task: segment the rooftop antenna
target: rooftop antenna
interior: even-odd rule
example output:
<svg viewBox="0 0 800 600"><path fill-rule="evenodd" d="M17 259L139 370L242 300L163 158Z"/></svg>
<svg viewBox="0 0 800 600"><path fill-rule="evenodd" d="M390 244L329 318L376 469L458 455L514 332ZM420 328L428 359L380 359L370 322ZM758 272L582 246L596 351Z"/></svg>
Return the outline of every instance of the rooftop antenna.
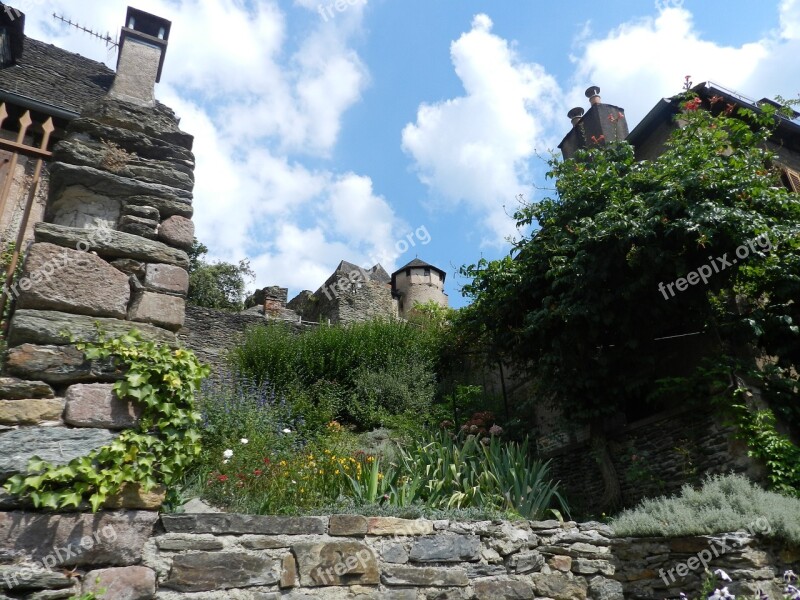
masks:
<svg viewBox="0 0 800 600"><path fill-rule="evenodd" d="M71 18L67 18L54 12L52 16L55 20L60 21L68 26L73 27L86 33L93 37L105 42L107 48L113 50L119 47L118 41L111 37L108 32L104 35L99 33L76 22L72 23Z"/></svg>

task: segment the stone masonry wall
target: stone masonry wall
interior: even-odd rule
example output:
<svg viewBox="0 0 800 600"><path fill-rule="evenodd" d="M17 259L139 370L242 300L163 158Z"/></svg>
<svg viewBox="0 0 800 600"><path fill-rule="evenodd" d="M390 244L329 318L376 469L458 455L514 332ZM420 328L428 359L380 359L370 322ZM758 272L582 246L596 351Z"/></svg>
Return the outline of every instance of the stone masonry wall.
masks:
<svg viewBox="0 0 800 600"><path fill-rule="evenodd" d="M759 589L779 599L782 572L800 567L800 548L771 543L746 532L685 538L615 538L608 527L599 523L504 521L467 522L394 519L341 515L313 517L251 516L219 513L162 515L144 511L55 516L22 512L0 513L0 598L57 599L103 587L109 600L604 600L677 598L680 592L697 595L704 567L725 569L735 582L728 586L734 594L752 594Z"/></svg>
<svg viewBox="0 0 800 600"><path fill-rule="evenodd" d="M623 505L632 506L643 498L680 492L681 485L698 483L707 473L746 472L752 479L759 480L764 478L758 464L748 457L746 446L735 438L733 428L724 425L709 411L677 409L657 415L619 429L608 437L609 452L621 484ZM565 447L545 455L552 460L551 473L554 479L559 480L567 496L576 508L583 510L589 509L603 493L603 480L587 441Z"/></svg>

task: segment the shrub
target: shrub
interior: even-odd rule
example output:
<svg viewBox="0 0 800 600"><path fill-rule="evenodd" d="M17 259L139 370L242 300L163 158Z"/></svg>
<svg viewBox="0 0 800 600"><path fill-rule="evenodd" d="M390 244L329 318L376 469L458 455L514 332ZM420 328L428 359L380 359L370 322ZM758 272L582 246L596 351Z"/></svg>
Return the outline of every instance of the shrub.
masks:
<svg viewBox="0 0 800 600"><path fill-rule="evenodd" d="M750 529L766 520L766 525L757 529L764 535L784 540L794 544L800 544L800 500L765 491L741 475L709 476L698 490L686 485L678 496L643 500L637 507L623 511L611 521L618 536L665 536L669 537L714 534Z"/></svg>

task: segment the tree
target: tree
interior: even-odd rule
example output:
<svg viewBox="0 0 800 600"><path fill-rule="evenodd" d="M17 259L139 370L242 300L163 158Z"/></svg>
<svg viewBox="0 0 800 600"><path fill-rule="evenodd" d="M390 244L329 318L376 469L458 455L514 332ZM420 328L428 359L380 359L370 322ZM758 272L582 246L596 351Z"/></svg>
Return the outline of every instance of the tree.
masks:
<svg viewBox="0 0 800 600"><path fill-rule="evenodd" d="M779 117L770 105L758 113L740 107L737 114L714 98L707 102L688 94L683 97L681 121L659 158L636 162L632 146L623 141L579 152L572 161L551 160L549 176L556 181L557 196L521 208L515 215L519 227L529 230L503 259L462 267L462 274L472 278L463 292L474 300L464 313L465 327L528 365L538 380L542 397L557 401L565 414L578 423L591 423L596 436L601 418L641 402L651 394L662 371L659 338L695 332L706 332L715 342L720 362L754 367L756 356L772 356L789 402L798 396L797 372L800 359L800 199L783 187L772 156L765 144Z"/></svg>
<svg viewBox="0 0 800 600"><path fill-rule="evenodd" d="M221 262L208 263L201 258L209 252L207 247L195 239L192 248L189 253L190 259L189 275L190 279L187 302L192 305L210 308L235 311L242 310L244 306L245 290L247 279L255 279L255 274L250 267L249 261L245 259L236 264Z"/></svg>

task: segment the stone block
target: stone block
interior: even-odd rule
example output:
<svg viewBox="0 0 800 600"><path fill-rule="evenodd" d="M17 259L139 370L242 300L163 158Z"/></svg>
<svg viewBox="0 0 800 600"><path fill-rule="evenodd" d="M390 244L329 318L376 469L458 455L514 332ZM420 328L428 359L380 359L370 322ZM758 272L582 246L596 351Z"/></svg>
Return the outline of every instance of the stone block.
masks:
<svg viewBox="0 0 800 600"><path fill-rule="evenodd" d="M48 590L71 589L75 582L62 573L58 573L45 569L39 565L21 563L12 565L0 565L0 590L16 593L33 590Z"/></svg>
<svg viewBox="0 0 800 600"><path fill-rule="evenodd" d="M368 521L364 516L356 515L331 515L329 522L329 535L336 536L359 536L366 535L368 528Z"/></svg>
<svg viewBox="0 0 800 600"><path fill-rule="evenodd" d="M474 535L440 534L439 535L424 537L415 541L408 556L411 562L467 562L478 561L480 557L481 543L479 537Z"/></svg>
<svg viewBox="0 0 800 600"><path fill-rule="evenodd" d="M26 471L28 462L32 457L37 456L43 460L59 465L64 465L76 458L89 454L91 451L111 443L117 436L105 430L93 429L71 429L60 427L31 427L0 432L0 479L5 479L14 474Z"/></svg>
<svg viewBox="0 0 800 600"><path fill-rule="evenodd" d="M171 330L176 331L183 326L185 315L185 300L181 297L144 291L132 302L129 313L130 321L145 322Z"/></svg>
<svg viewBox="0 0 800 600"><path fill-rule="evenodd" d="M210 553L200 552L176 555L173 559L169 574L162 587L184 592L197 592L272 585L279 582L280 562L270 558L235 552L218 552Z"/></svg>
<svg viewBox="0 0 800 600"><path fill-rule="evenodd" d="M555 572L550 574L540 573L536 573L532 575L533 582L537 596L543 596L557 600L585 600L587 596L587 592L588 586L586 581L582 578L559 572Z"/></svg>
<svg viewBox="0 0 800 600"><path fill-rule="evenodd" d="M569 572L572 568L573 559L569 556L555 555L550 558L546 563L553 569L559 571L565 572Z"/></svg>
<svg viewBox="0 0 800 600"><path fill-rule="evenodd" d="M46 399L32 399L0 400L0 423L7 425L34 425L49 421L59 421L64 410L64 403L63 399L54 398Z"/></svg>
<svg viewBox="0 0 800 600"><path fill-rule="evenodd" d="M384 562L394 564L403 564L407 563L409 559L409 555L404 546L398 543L392 543L390 544L386 544L381 547L380 552L381 558Z"/></svg>
<svg viewBox="0 0 800 600"><path fill-rule="evenodd" d="M138 206L131 204L126 204L122 210L122 215L127 215L134 216L159 223L161 219L160 214L158 209L152 206L145 206L147 205Z"/></svg>
<svg viewBox="0 0 800 600"><path fill-rule="evenodd" d="M529 579L514 579L497 577L499 578L486 579L473 582L474 600L532 600L535 596L533 586Z"/></svg>
<svg viewBox="0 0 800 600"><path fill-rule="evenodd" d="M145 491L140 484L127 482L122 486L121 490L107 499L103 506L106 509L152 510L159 510L162 506L166 498L166 489L162 486L158 486L150 491Z"/></svg>
<svg viewBox="0 0 800 600"><path fill-rule="evenodd" d="M30 344L23 344L7 350L6 369L12 374L37 380L42 380L50 384L66 384L100 380L105 381L113 381L121 375L110 360L88 361L82 352L71 346L42 346Z"/></svg>
<svg viewBox="0 0 800 600"><path fill-rule="evenodd" d="M541 570L545 563L544 557L536 550L517 553L513 555L509 558L508 564L512 572L518 574L523 574Z"/></svg>
<svg viewBox="0 0 800 600"><path fill-rule="evenodd" d="M193 222L189 219L177 215L168 218L162 222L158 229L158 239L167 244L185 249L190 250L194 241L195 229Z"/></svg>
<svg viewBox="0 0 800 600"><path fill-rule="evenodd" d="M599 573L605 575L614 575L615 569L613 565L609 561L594 559L576 558L573 562L571 570L575 573L584 575L595 574Z"/></svg>
<svg viewBox="0 0 800 600"><path fill-rule="evenodd" d="M82 594L104 590L100 597L118 600L152 600L156 590L156 575L153 570L142 566L130 566L95 570L87 573L83 576Z"/></svg>
<svg viewBox="0 0 800 600"><path fill-rule="evenodd" d="M128 400L118 398L113 388L113 384L76 384L69 387L66 392L66 410L63 418L67 424L79 427L86 427L106 429L124 429L134 427L141 415L141 407Z"/></svg>
<svg viewBox="0 0 800 600"><path fill-rule="evenodd" d="M144 544L152 535L159 513L152 511L112 511L114 512L49 514L22 512L0 512L0 549L11 549L29 554L34 560L41 561L45 558L55 562L55 566L128 566L141 562Z"/></svg>
<svg viewBox="0 0 800 600"><path fill-rule="evenodd" d="M118 229L119 231L136 235L150 239L155 239L157 235L158 222L131 215L124 215L119 219Z"/></svg>
<svg viewBox="0 0 800 600"><path fill-rule="evenodd" d="M197 550L214 551L223 549L223 543L217 538L212 535L206 534L201 535L179 534L167 534L156 538L156 544L159 549L165 551L173 551L177 552L189 550Z"/></svg>
<svg viewBox="0 0 800 600"><path fill-rule="evenodd" d="M41 222L36 224L34 229L36 241L49 243L74 249L80 243L85 244L88 249L95 252L100 256L110 259L127 258L149 262L154 262L172 264L188 268L189 264L188 255L183 251L154 240L149 240L140 236L112 230L104 232L102 236L92 235L92 230Z"/></svg>
<svg viewBox="0 0 800 600"><path fill-rule="evenodd" d="M465 571L458 567L420 567L398 566L386 566L380 578L385 585L406 585L424 587L464 587L468 585L469 580Z"/></svg>
<svg viewBox="0 0 800 600"><path fill-rule="evenodd" d="M265 535L304 535L325 534L327 529L327 518L321 517L298 517L266 516L222 513L204 513L202 514L171 514L162 516L162 523L167 533L208 533L228 535L260 534Z"/></svg>
<svg viewBox="0 0 800 600"><path fill-rule="evenodd" d="M178 199L168 199L150 196L133 196L126 199L124 206L139 206L152 207L157 209L162 220L163 220L175 215L191 218L193 215L193 208L191 203L187 201Z"/></svg>
<svg viewBox="0 0 800 600"><path fill-rule="evenodd" d="M5 399L12 400L17 399L40 398L54 398L55 395L53 389L46 383L39 381L32 381L20 379L12 377L0 377L0 399Z"/></svg>
<svg viewBox="0 0 800 600"><path fill-rule="evenodd" d="M173 265L163 264L147 264L145 271L144 283L145 287L155 291L179 294L184 295L188 292L189 284L189 274L185 269Z"/></svg>
<svg viewBox="0 0 800 600"><path fill-rule="evenodd" d="M291 548L295 556L299 573L300 584L305 587L368 585L377 585L380 581L378 566L375 555L371 548L360 542L350 541L334 541L330 542L294 544Z"/></svg>
<svg viewBox="0 0 800 600"><path fill-rule="evenodd" d="M97 256L90 253L61 247L48 243L36 243L31 246L24 264L23 275L19 282L20 294L17 300L17 306L22 309L45 309L92 316L125 318L130 297L128 277ZM26 280L30 289L25 289Z"/></svg>
<svg viewBox="0 0 800 600"><path fill-rule="evenodd" d="M620 582L602 577L596 576L589 581L589 594L592 600L624 600L623 586Z"/></svg>
<svg viewBox="0 0 800 600"><path fill-rule="evenodd" d="M288 554L283 557L279 586L281 589L294 588L297 584L297 562L293 554Z"/></svg>
<svg viewBox="0 0 800 600"><path fill-rule="evenodd" d="M420 519L409 520L391 517L372 517L368 519L368 535L384 536L391 535L408 536L429 535L434 532L433 522L428 520Z"/></svg>

